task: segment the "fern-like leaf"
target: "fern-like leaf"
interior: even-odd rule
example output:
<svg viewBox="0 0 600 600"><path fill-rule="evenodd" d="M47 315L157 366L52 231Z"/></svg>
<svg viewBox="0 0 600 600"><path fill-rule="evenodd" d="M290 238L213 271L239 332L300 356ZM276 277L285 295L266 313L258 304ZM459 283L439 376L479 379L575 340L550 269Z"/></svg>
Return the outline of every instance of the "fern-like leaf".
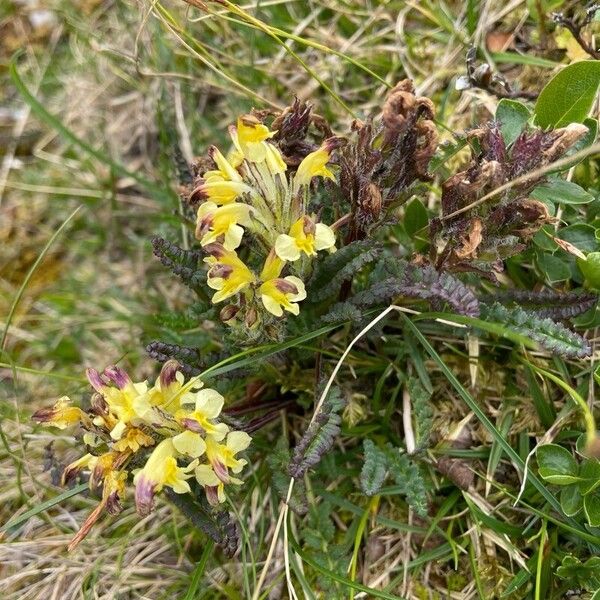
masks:
<svg viewBox="0 0 600 600"><path fill-rule="evenodd" d="M418 378L410 378L407 384L409 393L411 400L414 418L416 443L419 450L424 449L428 445L431 433L433 420L433 409L430 402L431 393L427 391Z"/></svg>
<svg viewBox="0 0 600 600"><path fill-rule="evenodd" d="M424 517L427 515L428 500L427 499L427 490L424 479L417 464L406 454L402 454L398 449L388 444L386 451L389 471L397 486L401 488L402 493L406 496L407 503L412 507L419 516Z"/></svg>
<svg viewBox="0 0 600 600"><path fill-rule="evenodd" d="M290 477L287 471L290 463L290 453L287 441L284 437L280 437L273 451L268 454L267 462L272 474L272 484L281 499L285 501L287 497L290 481ZM293 511L300 516L306 514L308 508L306 500L306 491L304 481L300 478L296 482L288 504Z"/></svg>
<svg viewBox="0 0 600 600"><path fill-rule="evenodd" d="M175 274L180 277L183 283L198 293L200 293L205 283L206 275L205 271L198 267L202 257L200 252L196 250L184 250L177 245L157 236L152 241L154 254L158 257L162 264L169 269Z"/></svg>
<svg viewBox="0 0 600 600"><path fill-rule="evenodd" d="M198 496L198 500L194 500L190 494L178 494L165 487L165 492L170 501L177 506L182 513L191 521L193 525L209 536L215 543L221 547L226 555L231 557L235 554L239 546L240 540L239 526L227 511L215 511L210 508L205 500Z"/></svg>
<svg viewBox="0 0 600 600"><path fill-rule="evenodd" d="M563 325L548 318L544 318L534 313L526 311L518 307L509 308L495 302L492 306L485 306L481 316L487 321L498 323L534 340L545 349L554 354L566 357L584 358L590 355L592 350L589 342L578 334L570 330Z"/></svg>
<svg viewBox="0 0 600 600"><path fill-rule="evenodd" d="M335 304L323 320L331 322L333 315L352 315L351 306L363 309L391 300L396 297L401 296L426 300L437 305L442 304L447 304L458 313L474 317L479 315L479 303L473 292L457 278L447 273L439 273L430 266L422 267L409 264L397 258L396 273L383 279L374 283L366 289L356 294L346 302Z"/></svg>
<svg viewBox="0 0 600 600"><path fill-rule="evenodd" d="M576 291L563 293L552 290L531 291L527 290L508 290L494 294L493 299L489 298L483 299L497 302L504 305L517 304L523 308L534 311L538 316L556 319L570 319L588 311L597 303L599 298L597 294L584 291Z"/></svg>
<svg viewBox="0 0 600 600"><path fill-rule="evenodd" d="M381 450L369 439L365 439L363 443L364 461L360 477L361 488L366 495L371 496L378 493L385 480L388 470L386 453Z"/></svg>
<svg viewBox="0 0 600 600"><path fill-rule="evenodd" d="M343 282L349 280L364 266L377 260L381 253L381 247L369 240L354 242L341 248L320 261L311 279L309 286L309 296L314 302L319 302L337 293Z"/></svg>
<svg viewBox="0 0 600 600"><path fill-rule="evenodd" d="M307 470L317 464L325 453L331 448L337 435L340 431L341 418L340 413L346 404L338 389L333 389L323 404L320 411L296 446L293 453L288 470L289 474L296 479L303 477Z"/></svg>

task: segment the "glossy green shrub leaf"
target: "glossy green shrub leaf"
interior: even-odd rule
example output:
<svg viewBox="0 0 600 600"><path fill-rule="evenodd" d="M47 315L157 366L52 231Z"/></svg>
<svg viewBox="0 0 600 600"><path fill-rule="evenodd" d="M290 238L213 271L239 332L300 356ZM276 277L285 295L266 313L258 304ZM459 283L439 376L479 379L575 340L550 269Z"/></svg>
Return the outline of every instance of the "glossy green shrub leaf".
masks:
<svg viewBox="0 0 600 600"><path fill-rule="evenodd" d="M579 481L578 474L578 465L574 458L568 450L556 444L546 444L539 447L536 452L539 468L539 473L541 477L550 483L561 485L567 485Z"/></svg>
<svg viewBox="0 0 600 600"><path fill-rule="evenodd" d="M556 571L557 576L562 579L569 582L569 585L573 587L583 587L589 591L600 588L600 557L596 556L591 557L584 563L574 556L568 555L563 558L562 563Z"/></svg>
<svg viewBox="0 0 600 600"><path fill-rule="evenodd" d="M567 280L571 278L571 272L568 264L559 257L551 254L541 253L537 257L536 262L539 269L549 283L554 283Z"/></svg>
<svg viewBox="0 0 600 600"><path fill-rule="evenodd" d="M596 231L592 226L582 223L579 223L567 226L559 230L558 237L574 245L575 247L584 252L592 252L598 250L598 242L595 235Z"/></svg>
<svg viewBox="0 0 600 600"><path fill-rule="evenodd" d="M427 211L425 207L419 199L415 199L406 206L404 217L404 226L407 234L412 237L420 230L427 226L429 222Z"/></svg>
<svg viewBox="0 0 600 600"><path fill-rule="evenodd" d="M590 494L585 496L583 502L585 515L588 522L592 527L596 527L600 526L600 496L596 494Z"/></svg>
<svg viewBox="0 0 600 600"><path fill-rule="evenodd" d="M581 464L580 473L581 480L577 487L582 495L587 495L596 489L600 484L600 461L593 459L588 459Z"/></svg>
<svg viewBox="0 0 600 600"><path fill-rule="evenodd" d="M600 289L600 252L593 252L587 255L586 260L578 259L577 263L583 275L588 286L594 289Z"/></svg>
<svg viewBox="0 0 600 600"><path fill-rule="evenodd" d="M594 197L581 187L571 182L560 179L549 179L548 181L538 186L531 192L531 196L538 200L566 204L585 204L593 201Z"/></svg>
<svg viewBox="0 0 600 600"><path fill-rule="evenodd" d="M577 485L569 485L562 488L560 495L560 504L566 516L573 517L581 511L583 507L583 497L581 494Z"/></svg>
<svg viewBox="0 0 600 600"><path fill-rule="evenodd" d="M524 104L515 100L507 99L501 99L496 109L495 118L500 124L500 130L506 146L510 146L519 136L525 127L528 121L531 117L531 112Z"/></svg>
<svg viewBox="0 0 600 600"><path fill-rule="evenodd" d="M600 61L584 60L572 64L564 68L544 87L537 100L534 111L536 124L545 129L563 127L571 123L582 123L588 116L593 105L600 82Z"/></svg>

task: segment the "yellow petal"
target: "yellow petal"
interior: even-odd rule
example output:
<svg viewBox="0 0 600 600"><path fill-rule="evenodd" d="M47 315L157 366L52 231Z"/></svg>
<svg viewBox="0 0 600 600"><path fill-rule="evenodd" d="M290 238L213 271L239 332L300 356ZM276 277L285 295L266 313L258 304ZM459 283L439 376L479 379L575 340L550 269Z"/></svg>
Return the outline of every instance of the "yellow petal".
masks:
<svg viewBox="0 0 600 600"><path fill-rule="evenodd" d="M275 244L275 250L277 255L280 259L292 262L298 260L300 257L300 251L294 238L289 235L281 234L277 238Z"/></svg>

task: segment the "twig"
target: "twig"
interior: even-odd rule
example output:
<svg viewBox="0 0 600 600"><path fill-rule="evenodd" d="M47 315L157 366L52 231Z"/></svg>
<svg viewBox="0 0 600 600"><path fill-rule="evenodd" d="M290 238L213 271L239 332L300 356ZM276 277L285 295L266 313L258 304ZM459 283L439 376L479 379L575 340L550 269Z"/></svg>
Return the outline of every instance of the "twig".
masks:
<svg viewBox="0 0 600 600"><path fill-rule="evenodd" d="M595 14L600 8L600 4L595 4L586 9L586 15L580 23L577 23L574 19L566 17L563 13L553 13L552 18L556 24L566 28L572 35L582 49L594 59L600 60L600 51L593 48L591 44L587 42L582 35L582 30L592 22Z"/></svg>

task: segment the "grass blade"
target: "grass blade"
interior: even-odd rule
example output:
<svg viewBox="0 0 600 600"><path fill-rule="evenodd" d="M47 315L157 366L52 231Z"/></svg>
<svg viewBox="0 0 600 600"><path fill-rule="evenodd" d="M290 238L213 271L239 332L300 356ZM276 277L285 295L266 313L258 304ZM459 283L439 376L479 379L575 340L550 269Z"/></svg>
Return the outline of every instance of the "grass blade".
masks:
<svg viewBox="0 0 600 600"><path fill-rule="evenodd" d="M79 494L88 489L88 483L82 483L66 491L61 494L38 505L0 527L0 533L7 531L10 529L15 528L26 522L31 518L61 503L66 500Z"/></svg>

